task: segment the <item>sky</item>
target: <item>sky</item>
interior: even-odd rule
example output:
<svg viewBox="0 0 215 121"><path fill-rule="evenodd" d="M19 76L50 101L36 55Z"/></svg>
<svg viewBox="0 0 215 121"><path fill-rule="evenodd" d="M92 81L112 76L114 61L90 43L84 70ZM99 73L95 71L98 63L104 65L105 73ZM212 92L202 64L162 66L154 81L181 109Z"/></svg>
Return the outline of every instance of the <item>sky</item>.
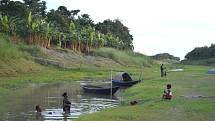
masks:
<svg viewBox="0 0 215 121"><path fill-rule="evenodd" d="M56 9L61 5L65 6L70 10L80 9L81 10L80 14L86 13L89 14L92 19L95 23L102 22L106 19L117 19L121 20L123 24L129 28L130 32L133 36L134 51L142 53L148 55L154 55L160 53L169 53L182 59L183 59L186 54L196 47L209 46L213 43L215 43L215 0L46 0L48 9Z"/></svg>

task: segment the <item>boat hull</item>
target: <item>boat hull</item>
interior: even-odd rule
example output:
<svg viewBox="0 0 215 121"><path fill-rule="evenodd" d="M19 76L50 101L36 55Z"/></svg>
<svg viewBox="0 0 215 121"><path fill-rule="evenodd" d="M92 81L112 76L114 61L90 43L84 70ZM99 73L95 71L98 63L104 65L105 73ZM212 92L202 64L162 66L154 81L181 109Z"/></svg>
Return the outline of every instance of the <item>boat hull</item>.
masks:
<svg viewBox="0 0 215 121"><path fill-rule="evenodd" d="M112 80L112 84L118 86L129 87L134 85L140 82L141 82L141 80L133 81L124 82L117 80Z"/></svg>
<svg viewBox="0 0 215 121"><path fill-rule="evenodd" d="M208 70L208 74L215 74L215 69L211 69L213 70Z"/></svg>

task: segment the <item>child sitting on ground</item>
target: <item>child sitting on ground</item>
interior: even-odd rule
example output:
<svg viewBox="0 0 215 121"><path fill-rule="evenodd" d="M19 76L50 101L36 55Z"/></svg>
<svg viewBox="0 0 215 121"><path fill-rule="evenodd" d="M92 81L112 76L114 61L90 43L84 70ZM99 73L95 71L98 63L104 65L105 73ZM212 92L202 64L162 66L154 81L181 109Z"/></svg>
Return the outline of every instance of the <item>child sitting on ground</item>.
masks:
<svg viewBox="0 0 215 121"><path fill-rule="evenodd" d="M162 99L172 100L171 99L172 97L171 84L167 84L167 88L168 89L164 90L164 93Z"/></svg>

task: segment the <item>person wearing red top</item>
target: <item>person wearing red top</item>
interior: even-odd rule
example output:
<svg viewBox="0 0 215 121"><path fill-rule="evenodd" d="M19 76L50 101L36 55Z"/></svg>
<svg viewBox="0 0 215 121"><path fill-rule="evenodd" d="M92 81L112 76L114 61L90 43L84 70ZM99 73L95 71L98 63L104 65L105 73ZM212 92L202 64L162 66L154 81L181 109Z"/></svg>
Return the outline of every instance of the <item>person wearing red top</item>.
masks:
<svg viewBox="0 0 215 121"><path fill-rule="evenodd" d="M162 99L164 99L171 100L172 98L171 84L167 84L167 89L164 90L164 95L163 93Z"/></svg>

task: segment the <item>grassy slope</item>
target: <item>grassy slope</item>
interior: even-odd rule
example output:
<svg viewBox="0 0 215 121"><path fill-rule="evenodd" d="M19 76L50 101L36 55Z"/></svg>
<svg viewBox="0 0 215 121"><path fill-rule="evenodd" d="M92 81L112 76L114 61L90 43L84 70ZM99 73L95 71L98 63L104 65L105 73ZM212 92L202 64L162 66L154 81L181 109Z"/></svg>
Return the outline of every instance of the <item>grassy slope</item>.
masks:
<svg viewBox="0 0 215 121"><path fill-rule="evenodd" d="M142 83L126 90L123 99L122 106L115 108L109 109L93 114L83 116L76 121L135 121L197 121L210 121L215 120L215 103L214 98L191 98L191 96L201 95L206 96L215 96L215 87L214 89L215 81L215 75L206 74L207 70L213 67L195 66L184 66L185 70L184 72L174 72L168 73L168 77L163 79L159 77L159 73L153 73L158 68L150 69L144 69L145 81ZM170 101L162 101L161 96L166 84L172 84L174 98ZM129 102L133 100L138 100L139 104L135 106L129 106ZM189 96L187 98L182 96Z"/></svg>
<svg viewBox="0 0 215 121"><path fill-rule="evenodd" d="M137 53L136 53L129 51L122 51L116 50L112 48L99 48L101 49L92 50L91 54L95 56L99 56L112 59L113 60L116 62L117 62L124 66L130 67L134 66L132 67L141 66L150 67L153 63L152 59L151 59L148 57L144 55Z"/></svg>
<svg viewBox="0 0 215 121"><path fill-rule="evenodd" d="M26 86L30 83L55 83L68 81L81 80L89 80L87 79L95 80L99 80L109 78L110 70L122 71L123 70L128 70L128 68L111 59L98 56L87 56L76 53L69 50L48 50L43 48L39 48L35 46L28 46L21 44L17 45L9 42L9 38L3 34L0 33L0 98L7 94L13 91ZM39 64L34 62L32 57L40 58L40 63L44 64L48 66L43 66ZM126 59L130 61L134 59L132 55L123 54L126 58ZM134 75L139 74L140 66L138 62L135 66L138 67L138 70L133 72ZM68 68L56 68L56 65L63 65ZM112 50L115 54L119 55L117 50ZM129 62L124 64L129 65ZM49 65L53 65L54 61L54 67ZM124 52L120 52L121 55ZM138 58L141 58L140 54ZM104 55L107 54L103 52ZM142 60L144 60L145 56L144 57Z"/></svg>
<svg viewBox="0 0 215 121"><path fill-rule="evenodd" d="M42 69L42 67L38 64L35 63L28 59L26 58L29 58L29 55L26 53L19 50L19 45L16 45L9 42L9 38L5 35L0 33L0 77L16 76L17 75L20 73L26 73L38 71Z"/></svg>

